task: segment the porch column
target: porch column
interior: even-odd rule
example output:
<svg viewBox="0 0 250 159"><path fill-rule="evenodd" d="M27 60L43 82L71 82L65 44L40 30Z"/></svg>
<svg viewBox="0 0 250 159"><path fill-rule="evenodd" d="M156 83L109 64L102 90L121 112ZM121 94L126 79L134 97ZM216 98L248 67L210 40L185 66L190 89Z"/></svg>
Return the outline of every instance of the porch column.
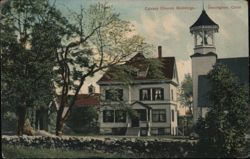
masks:
<svg viewBox="0 0 250 159"><path fill-rule="evenodd" d="M126 116L126 122L127 126L126 124L127 127L131 127L131 120L127 111Z"/></svg>
<svg viewBox="0 0 250 159"><path fill-rule="evenodd" d="M148 109L149 114L148 112L147 114L147 118L148 116L147 120L148 122L147 121L148 127L148 129L147 136L151 136L151 132L152 118L152 109ZM149 119L149 120L148 121L148 119Z"/></svg>

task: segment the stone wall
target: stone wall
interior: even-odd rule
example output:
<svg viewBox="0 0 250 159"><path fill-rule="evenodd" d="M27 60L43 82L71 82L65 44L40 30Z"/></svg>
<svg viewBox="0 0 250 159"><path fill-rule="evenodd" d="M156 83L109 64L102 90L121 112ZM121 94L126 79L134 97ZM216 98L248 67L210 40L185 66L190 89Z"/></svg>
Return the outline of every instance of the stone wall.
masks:
<svg viewBox="0 0 250 159"><path fill-rule="evenodd" d="M147 140L139 138L138 139L132 138L125 138L114 139L109 138L97 139L99 138L94 139L70 137L68 138L51 137L33 136L24 136L20 137L14 136L2 136L2 144L7 144L14 145L35 147L46 148L59 148L77 150L82 150L94 152L102 152L123 155L121 156L144 157L190 157L194 156L195 142L188 141L182 140L174 140L170 141L162 140Z"/></svg>

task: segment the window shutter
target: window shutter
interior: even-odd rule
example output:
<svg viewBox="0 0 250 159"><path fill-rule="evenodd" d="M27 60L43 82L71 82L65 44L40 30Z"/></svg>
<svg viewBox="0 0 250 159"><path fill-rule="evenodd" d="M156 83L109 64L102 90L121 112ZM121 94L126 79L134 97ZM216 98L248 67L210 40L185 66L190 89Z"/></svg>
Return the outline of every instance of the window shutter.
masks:
<svg viewBox="0 0 250 159"><path fill-rule="evenodd" d="M161 95L162 95L161 99L164 100L164 89L162 87L161 91Z"/></svg>
<svg viewBox="0 0 250 159"><path fill-rule="evenodd" d="M107 89L105 92L105 98L106 100L109 99L109 91Z"/></svg>
<svg viewBox="0 0 250 159"><path fill-rule="evenodd" d="M157 90L153 89L152 90L152 95L154 101L155 99L155 91Z"/></svg>
<svg viewBox="0 0 250 159"><path fill-rule="evenodd" d="M142 90L141 88L139 92L140 94L140 100L142 100L143 99L142 94L143 96L142 91Z"/></svg>

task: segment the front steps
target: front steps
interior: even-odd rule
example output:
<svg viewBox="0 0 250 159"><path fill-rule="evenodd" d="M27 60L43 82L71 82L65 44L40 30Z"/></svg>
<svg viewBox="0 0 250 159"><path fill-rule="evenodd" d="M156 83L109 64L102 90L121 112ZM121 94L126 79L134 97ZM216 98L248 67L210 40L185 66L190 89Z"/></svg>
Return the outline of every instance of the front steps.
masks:
<svg viewBox="0 0 250 159"><path fill-rule="evenodd" d="M128 127L126 132L126 136L138 136L139 138L140 134L140 128L138 127Z"/></svg>

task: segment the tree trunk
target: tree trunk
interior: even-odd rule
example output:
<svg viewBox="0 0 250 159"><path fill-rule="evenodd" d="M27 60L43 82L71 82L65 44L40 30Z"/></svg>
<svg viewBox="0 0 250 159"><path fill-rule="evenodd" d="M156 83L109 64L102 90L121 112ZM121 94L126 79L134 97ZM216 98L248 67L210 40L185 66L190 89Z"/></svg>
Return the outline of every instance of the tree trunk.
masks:
<svg viewBox="0 0 250 159"><path fill-rule="evenodd" d="M18 116L18 120L17 135L19 136L23 135L24 131L25 118L26 114L26 107L22 107L18 110L17 114Z"/></svg>
<svg viewBox="0 0 250 159"><path fill-rule="evenodd" d="M63 122L61 117L60 119L58 115L57 117L56 126L56 135L61 137L63 133Z"/></svg>
<svg viewBox="0 0 250 159"><path fill-rule="evenodd" d="M63 132L63 125L64 123L62 115L63 115L64 105L60 105L57 115L56 124L56 135L58 136L62 136Z"/></svg>

